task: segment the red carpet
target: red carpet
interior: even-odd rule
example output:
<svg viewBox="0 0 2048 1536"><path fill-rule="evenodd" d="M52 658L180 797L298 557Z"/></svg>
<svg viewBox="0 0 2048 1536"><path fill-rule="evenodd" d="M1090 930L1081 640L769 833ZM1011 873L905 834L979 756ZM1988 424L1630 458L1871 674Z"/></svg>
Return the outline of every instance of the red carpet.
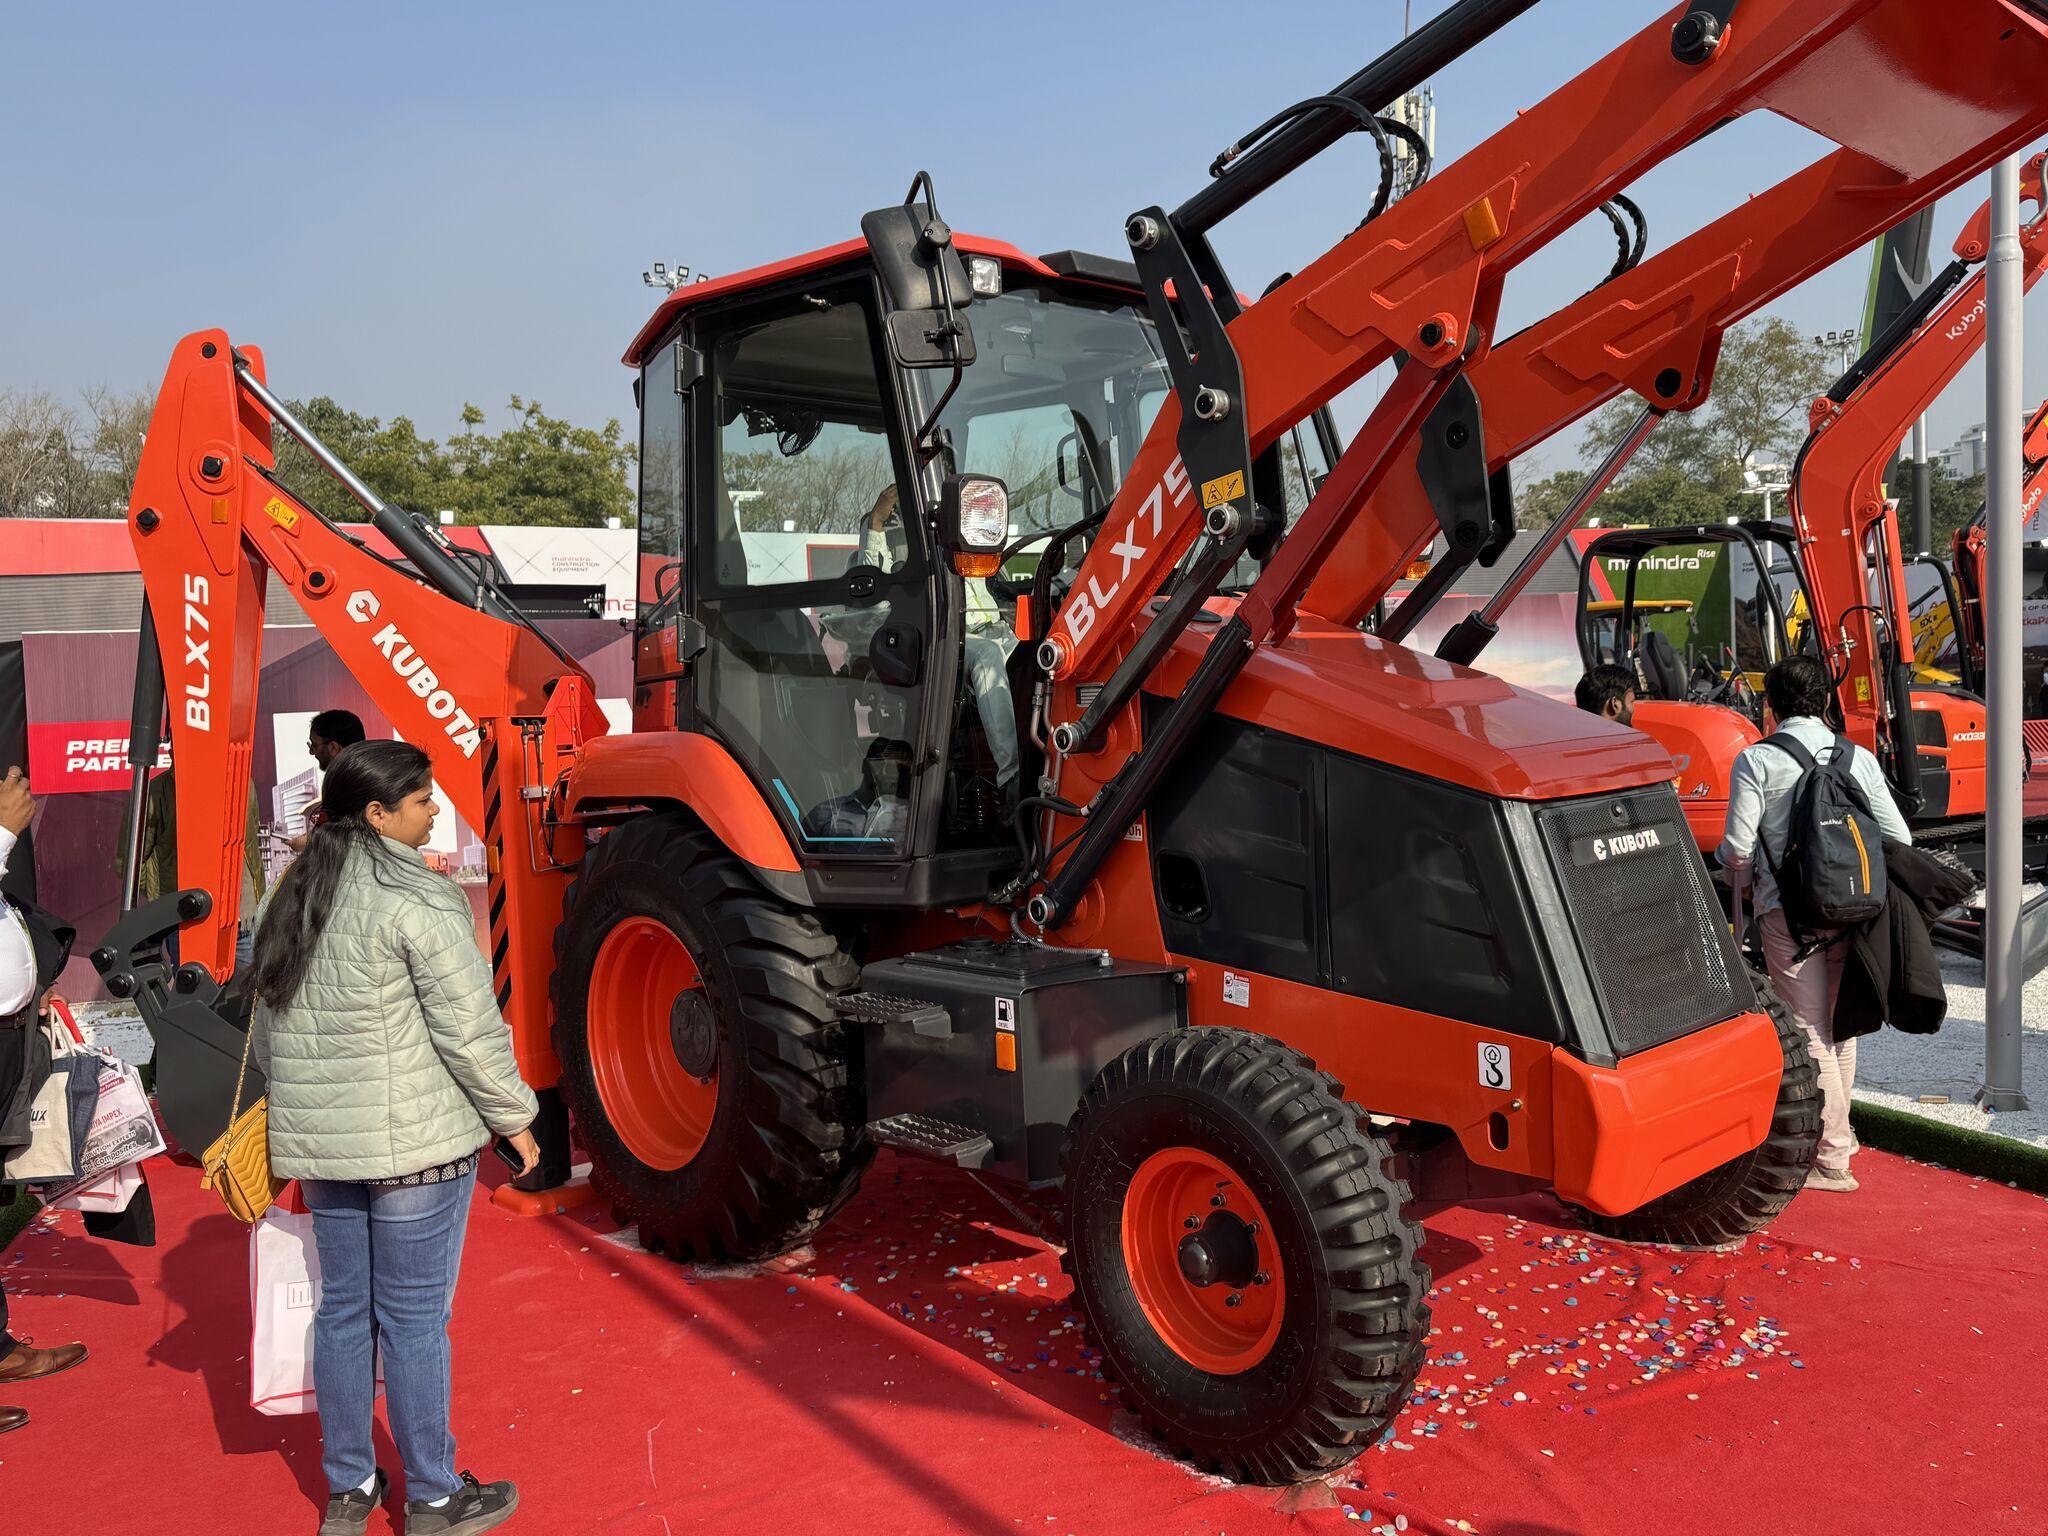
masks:
<svg viewBox="0 0 2048 1536"><path fill-rule="evenodd" d="M771 1273L685 1270L605 1239L606 1220L518 1220L478 1202L455 1319L461 1464L521 1482L524 1507L510 1529L534 1532L1217 1532L1393 1530L1547 1536L1623 1533L2039 1532L2048 1528L2048 1471L2037 1442L2047 1371L2041 1344L2046 1207L2038 1197L1866 1152L1859 1196L1805 1195L1771 1235L1731 1254L1633 1250L1585 1238L1538 1198L1447 1212L1430 1222L1437 1330L1422 1387L1391 1438L1331 1483L1286 1494L1222 1486L1124 1441L1068 1309L1057 1261L1030 1229L1037 1216L958 1173L885 1158L812 1254ZM322 1489L314 1419L264 1419L247 1408L245 1234L180 1167L153 1167L163 1246L146 1252L85 1240L73 1216L42 1219L0 1258L19 1327L47 1343L82 1337L95 1353L78 1371L0 1393L36 1419L0 1442L0 1528L43 1536L312 1531Z"/></svg>

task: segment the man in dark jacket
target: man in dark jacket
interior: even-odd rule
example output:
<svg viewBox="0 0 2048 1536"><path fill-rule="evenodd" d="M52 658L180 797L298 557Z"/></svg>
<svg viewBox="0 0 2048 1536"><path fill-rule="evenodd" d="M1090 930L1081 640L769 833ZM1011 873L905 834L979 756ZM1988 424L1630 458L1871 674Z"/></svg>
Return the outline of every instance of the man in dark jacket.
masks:
<svg viewBox="0 0 2048 1536"><path fill-rule="evenodd" d="M40 910L16 905L12 898L0 896L0 1091L0 1114L24 1088L31 1099L37 1090L37 1062L28 1047L42 1039L36 1016L40 999L61 968L69 940L51 929ZM38 1349L13 1338L8 1331L8 1309L4 1286L0 1283L0 1387L45 1376L75 1365L87 1355L83 1344L69 1344L56 1349ZM0 875L4 875L17 838L27 829L35 810L27 779L16 766L0 778ZM0 1405L0 1434L24 1426L29 1416L23 1409ZM47 1076L49 1065L46 1053L40 1060L40 1075Z"/></svg>

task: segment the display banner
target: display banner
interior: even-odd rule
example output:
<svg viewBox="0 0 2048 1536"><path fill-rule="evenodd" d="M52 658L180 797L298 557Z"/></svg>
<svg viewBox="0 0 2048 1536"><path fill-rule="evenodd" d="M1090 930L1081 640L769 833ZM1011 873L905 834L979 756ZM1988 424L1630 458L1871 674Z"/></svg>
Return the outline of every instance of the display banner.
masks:
<svg viewBox="0 0 2048 1536"><path fill-rule="evenodd" d="M27 726L28 770L33 791L39 795L105 791L125 792L129 788L128 723L127 719L52 723L32 722ZM160 746L156 769L170 766L168 741Z"/></svg>

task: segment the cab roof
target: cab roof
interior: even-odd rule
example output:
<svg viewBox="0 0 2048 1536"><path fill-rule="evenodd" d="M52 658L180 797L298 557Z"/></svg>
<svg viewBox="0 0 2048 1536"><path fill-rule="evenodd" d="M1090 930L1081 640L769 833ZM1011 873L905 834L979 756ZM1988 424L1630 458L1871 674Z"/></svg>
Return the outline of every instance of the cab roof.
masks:
<svg viewBox="0 0 2048 1536"><path fill-rule="evenodd" d="M856 260L866 255L866 241L855 238L817 249L798 256L685 285L663 300L633 339L622 359L628 367L640 367L685 310L700 304ZM1035 257L1006 242L955 231L954 244L963 256L991 256L1007 267L1038 278L1081 283L1135 293L1137 289L1135 269L1120 261L1068 251ZM1119 280L1127 270L1129 281Z"/></svg>

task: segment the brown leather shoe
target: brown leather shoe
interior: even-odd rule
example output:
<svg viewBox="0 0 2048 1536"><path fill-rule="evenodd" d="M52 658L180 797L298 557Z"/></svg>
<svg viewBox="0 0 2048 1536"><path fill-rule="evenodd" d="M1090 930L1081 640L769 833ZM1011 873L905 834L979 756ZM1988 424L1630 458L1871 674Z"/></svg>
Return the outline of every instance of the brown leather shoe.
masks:
<svg viewBox="0 0 2048 1536"><path fill-rule="evenodd" d="M29 1414L24 1410L13 1407L0 1407L0 1434L21 1428L29 1422Z"/></svg>
<svg viewBox="0 0 2048 1536"><path fill-rule="evenodd" d="M54 1349L37 1349L25 1343L17 1343L12 1350L0 1359L0 1383L14 1383L53 1375L77 1365L87 1357L87 1348L83 1344L73 1343Z"/></svg>

